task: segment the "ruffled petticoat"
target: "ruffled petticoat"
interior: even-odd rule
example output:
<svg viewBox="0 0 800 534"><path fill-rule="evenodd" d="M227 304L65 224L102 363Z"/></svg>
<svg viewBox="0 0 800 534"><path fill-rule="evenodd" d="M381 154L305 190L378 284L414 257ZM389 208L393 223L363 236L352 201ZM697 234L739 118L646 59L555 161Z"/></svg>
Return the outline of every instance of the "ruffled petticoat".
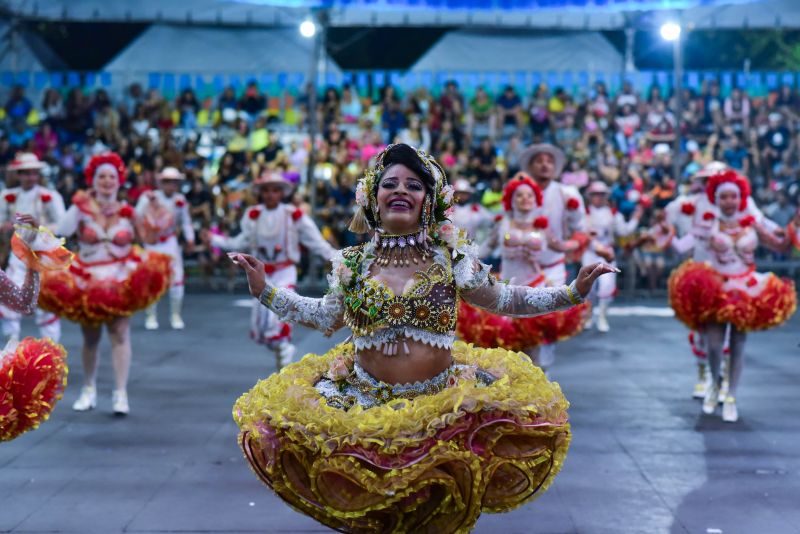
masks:
<svg viewBox="0 0 800 534"><path fill-rule="evenodd" d="M170 284L171 264L169 256L135 247L127 257L114 261L89 264L77 260L65 271L43 273L39 301L40 307L82 325L93 326L108 322L118 317L129 316L159 300Z"/></svg>
<svg viewBox="0 0 800 534"><path fill-rule="evenodd" d="M677 318L694 331L709 323L730 323L742 331L764 330L780 325L789 319L796 309L797 297L794 284L791 280L779 278L771 273L749 272L741 276L727 277L719 273L706 263L687 260L671 273L669 280L669 300Z"/></svg>
<svg viewBox="0 0 800 534"><path fill-rule="evenodd" d="M463 340L481 347L499 347L514 351L522 351L529 348L565 340L581 332L585 321L592 311L588 302L568 309L528 318L515 318L497 315L470 305L462 300L459 305L457 335Z"/></svg>
<svg viewBox="0 0 800 534"><path fill-rule="evenodd" d="M525 355L498 349L481 349L456 341L453 350L454 365L436 377L421 383L393 386L378 381L353 364L353 344L339 344L323 356L311 355L262 381L235 403L233 415L241 430L239 442L256 475L292 507L334 529L345 532L397 532L444 533L470 531L481 512L506 512L544 493L562 466L570 440L567 403L557 383L550 383Z"/></svg>
<svg viewBox="0 0 800 534"><path fill-rule="evenodd" d="M36 428L48 418L56 403L62 396L66 384L67 376L66 352L64 347L48 339L36 339L28 337L14 346L9 344L0 356L0 441L10 441L23 433Z"/></svg>

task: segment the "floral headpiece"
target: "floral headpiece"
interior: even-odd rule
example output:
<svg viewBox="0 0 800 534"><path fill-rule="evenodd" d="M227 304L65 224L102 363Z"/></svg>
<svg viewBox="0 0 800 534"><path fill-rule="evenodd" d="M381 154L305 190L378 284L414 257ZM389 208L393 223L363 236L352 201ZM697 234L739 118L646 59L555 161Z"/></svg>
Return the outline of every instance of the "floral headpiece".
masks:
<svg viewBox="0 0 800 534"><path fill-rule="evenodd" d="M507 183L503 190L502 200L505 211L511 211L513 206L512 202L515 191L521 186L525 185L531 188L534 193L537 206L541 207L543 203L543 194L539 185L527 174L519 172Z"/></svg>
<svg viewBox="0 0 800 534"><path fill-rule="evenodd" d="M732 184L739 188L740 200L739 211L745 210L747 206L747 200L751 193L751 189L749 181L746 177L732 170L729 170L710 177L706 186L706 193L709 200L712 204L716 205L717 201L716 197L717 189L724 184Z"/></svg>
<svg viewBox="0 0 800 534"><path fill-rule="evenodd" d="M127 176L127 170L123 161L119 155L113 152L110 152L105 154L93 156L85 168L84 172L87 185L91 186L93 182L96 173L101 166L106 165L110 165L116 170L120 186L124 184Z"/></svg>
<svg viewBox="0 0 800 534"><path fill-rule="evenodd" d="M366 171L364 175L358 182L356 190L356 197L357 211L350 226L350 230L356 233L366 233L371 229L376 230L379 226L377 200L376 196L377 186L377 180L385 169L384 158L390 150L399 145L393 144L388 146L377 156L375 165ZM454 188L448 184L445 172L439 163L433 158L420 149L413 149L418 158L434 179L434 188L432 195L427 193L422 215L422 223L423 229L446 222L451 214L454 194Z"/></svg>

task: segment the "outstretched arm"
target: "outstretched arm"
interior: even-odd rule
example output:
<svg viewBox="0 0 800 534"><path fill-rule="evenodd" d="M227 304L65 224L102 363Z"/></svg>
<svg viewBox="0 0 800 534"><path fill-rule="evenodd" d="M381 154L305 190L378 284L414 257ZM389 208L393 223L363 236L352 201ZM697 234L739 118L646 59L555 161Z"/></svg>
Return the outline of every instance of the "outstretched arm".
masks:
<svg viewBox="0 0 800 534"><path fill-rule="evenodd" d="M478 269L472 281L475 285L462 286L461 296L470 304L497 314L518 317L536 316L581 304L597 278L605 273L618 272L618 270L606 264L596 263L582 268L574 281L567 286L540 288L536 288L499 283L491 275L485 274L485 269Z"/></svg>
<svg viewBox="0 0 800 534"><path fill-rule="evenodd" d="M267 283L264 276L264 264L250 255L232 253L228 255L232 261L244 269L247 276L250 292L254 297L258 298L261 304L276 313L281 320L299 324L322 331L328 336L343 326L343 303L341 294L334 292L320 298L303 297L290 290L283 288L278 288Z"/></svg>

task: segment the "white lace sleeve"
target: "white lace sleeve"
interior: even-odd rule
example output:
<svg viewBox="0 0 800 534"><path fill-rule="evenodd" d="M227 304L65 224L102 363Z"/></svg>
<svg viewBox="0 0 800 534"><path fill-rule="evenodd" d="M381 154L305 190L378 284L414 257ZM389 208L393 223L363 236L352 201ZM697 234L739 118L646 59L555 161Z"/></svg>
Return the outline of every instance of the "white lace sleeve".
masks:
<svg viewBox="0 0 800 534"><path fill-rule="evenodd" d="M462 298L471 305L481 308L496 314L517 317L527 317L544 314L583 303L583 299L577 290L574 281L568 286L552 287L540 287L534 288L526 286L509 285L495 281L493 277L489 277L487 282L479 287L461 293Z"/></svg>
<svg viewBox="0 0 800 534"><path fill-rule="evenodd" d="M321 298L315 298L300 296L290 289L273 287L268 285L261 294L259 298L260 303L274 312L283 321L299 324L322 331L329 336L343 326L343 302L342 295L338 292L332 292Z"/></svg>
<svg viewBox="0 0 800 534"><path fill-rule="evenodd" d="M479 260L479 255L478 247L472 243L459 249L458 252L464 255L462 258L453 264L453 275L456 286L462 290L468 290L476 288L488 283L491 268Z"/></svg>
<svg viewBox="0 0 800 534"><path fill-rule="evenodd" d="M341 289L340 272L342 268L343 257L341 251L336 251L332 259L333 267L328 279L331 288L330 292L321 298L302 297L289 289L272 287L268 284L259 297L260 303L276 313L281 320L299 324L322 331L328 336L344 326L343 316L344 312L343 303L343 294Z"/></svg>

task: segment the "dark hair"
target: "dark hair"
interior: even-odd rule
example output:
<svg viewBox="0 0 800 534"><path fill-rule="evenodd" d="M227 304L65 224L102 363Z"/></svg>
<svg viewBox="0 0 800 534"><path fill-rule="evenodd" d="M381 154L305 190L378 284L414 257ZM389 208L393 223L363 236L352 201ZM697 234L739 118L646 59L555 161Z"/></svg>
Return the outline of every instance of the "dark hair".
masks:
<svg viewBox="0 0 800 534"><path fill-rule="evenodd" d="M386 150L382 158L383 169L375 181L374 187L377 189L381 179L389 168L393 165L400 164L404 165L416 174L423 182L428 192L432 194L435 188L435 179L414 148L406 144L395 144Z"/></svg>
<svg viewBox="0 0 800 534"><path fill-rule="evenodd" d="M373 193L377 198L377 189L382 178L390 167L397 164L401 164L407 167L419 177L426 188L427 194L432 195L435 189L435 179L431 172L426 166L422 159L417 153L416 149L406 144L395 144L386 149L380 162L384 168L374 181L373 188ZM370 210L365 210L365 215L370 224L373 228L377 225Z"/></svg>

